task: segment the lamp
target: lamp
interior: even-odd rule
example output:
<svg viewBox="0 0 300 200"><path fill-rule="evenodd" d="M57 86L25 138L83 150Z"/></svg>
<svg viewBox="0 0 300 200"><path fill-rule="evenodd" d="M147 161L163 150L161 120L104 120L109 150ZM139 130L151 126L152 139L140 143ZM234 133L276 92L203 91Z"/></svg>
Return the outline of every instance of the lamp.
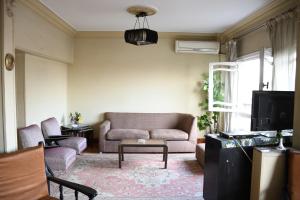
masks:
<svg viewBox="0 0 300 200"><path fill-rule="evenodd" d="M148 7L136 6L132 6L134 7L130 7L126 10L131 14L132 14L136 16L136 21L134 25L134 29L126 30L124 34L124 38L127 43L133 44L138 46L143 45L153 44L157 43L158 39L158 35L156 31L149 29L149 27L148 22L146 17L152 15L156 14L156 9ZM142 27L141 25L140 18L143 18ZM147 26L147 28L145 28L145 23ZM136 26L138 26L137 30Z"/></svg>

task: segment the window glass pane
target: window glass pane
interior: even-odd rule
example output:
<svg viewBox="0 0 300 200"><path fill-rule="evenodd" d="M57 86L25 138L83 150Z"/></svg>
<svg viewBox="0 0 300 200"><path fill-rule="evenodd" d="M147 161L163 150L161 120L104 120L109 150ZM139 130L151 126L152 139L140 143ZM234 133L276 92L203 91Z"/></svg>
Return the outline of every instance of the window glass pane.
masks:
<svg viewBox="0 0 300 200"><path fill-rule="evenodd" d="M246 131L250 131L251 117L252 92L254 90L259 90L260 68L260 60L257 55L257 58L253 58L239 62L239 68L238 66L239 71L238 86L238 108L237 112L233 113L232 116L231 123L232 131L236 131L241 130Z"/></svg>
<svg viewBox="0 0 300 200"><path fill-rule="evenodd" d="M264 60L263 78L263 83L264 85L263 90L272 90L272 86L273 70L273 58L270 56L266 56Z"/></svg>
<svg viewBox="0 0 300 200"><path fill-rule="evenodd" d="M259 83L260 65L260 61L257 57L257 59L249 60L242 62L239 63L239 69L238 90L238 102L239 112L248 113L246 114L251 114L252 93L253 90L258 90L259 88Z"/></svg>
<svg viewBox="0 0 300 200"><path fill-rule="evenodd" d="M237 71L237 63L231 62L225 62L221 63L210 63L209 80L209 85L213 87L209 87L209 111L231 112L237 108L237 82L238 78Z"/></svg>

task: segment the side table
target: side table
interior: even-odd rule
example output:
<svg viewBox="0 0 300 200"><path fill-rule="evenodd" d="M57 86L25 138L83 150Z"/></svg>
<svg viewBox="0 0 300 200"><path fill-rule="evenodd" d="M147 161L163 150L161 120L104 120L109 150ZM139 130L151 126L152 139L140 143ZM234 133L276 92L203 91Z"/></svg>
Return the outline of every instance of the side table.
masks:
<svg viewBox="0 0 300 200"><path fill-rule="evenodd" d="M89 125L83 124L79 124L78 127L74 127L70 124L62 126L61 127L61 131L63 135L65 135L78 136L87 138L87 141L90 145L92 142L94 131Z"/></svg>

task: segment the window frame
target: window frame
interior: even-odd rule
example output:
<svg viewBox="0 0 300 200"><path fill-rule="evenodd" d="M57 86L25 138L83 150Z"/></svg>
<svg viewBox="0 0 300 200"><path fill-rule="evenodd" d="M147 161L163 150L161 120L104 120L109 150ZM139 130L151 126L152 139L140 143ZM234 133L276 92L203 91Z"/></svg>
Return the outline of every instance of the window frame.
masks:
<svg viewBox="0 0 300 200"><path fill-rule="evenodd" d="M271 48L262 48L262 49L237 58L234 62L217 62L209 63L209 87L208 92L209 102L208 107L209 111L216 112L235 112L239 113L239 107L238 109L239 104L238 100L234 98L232 102L224 102L226 101L220 102L221 101L216 102L214 101L213 96L213 92L214 84L213 80L214 74L212 74L216 71L230 71L235 72L237 73L236 78L233 82L238 85L239 73L239 64L240 62L258 58L260 63L259 80L258 86L259 90L263 90L266 85L263 81L264 77L264 70L266 57L272 57L272 53ZM214 66L224 66L235 67L235 69L222 68L214 69ZM273 84L274 78L273 80L274 72L274 68L273 66L272 73L272 82L268 83L272 86ZM228 107L228 108L213 107L217 104ZM238 90L238 87L233 87L236 89L234 90ZM237 95L238 96L238 92L239 91L235 91Z"/></svg>

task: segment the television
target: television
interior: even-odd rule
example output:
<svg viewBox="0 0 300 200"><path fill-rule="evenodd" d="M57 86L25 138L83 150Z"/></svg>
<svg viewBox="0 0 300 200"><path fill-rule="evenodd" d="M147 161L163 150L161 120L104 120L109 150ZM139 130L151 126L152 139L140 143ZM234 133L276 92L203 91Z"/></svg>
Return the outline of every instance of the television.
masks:
<svg viewBox="0 0 300 200"><path fill-rule="evenodd" d="M278 131L290 129L293 129L293 124L294 102L294 92L290 91L253 91L252 96L251 122L251 131Z"/></svg>

